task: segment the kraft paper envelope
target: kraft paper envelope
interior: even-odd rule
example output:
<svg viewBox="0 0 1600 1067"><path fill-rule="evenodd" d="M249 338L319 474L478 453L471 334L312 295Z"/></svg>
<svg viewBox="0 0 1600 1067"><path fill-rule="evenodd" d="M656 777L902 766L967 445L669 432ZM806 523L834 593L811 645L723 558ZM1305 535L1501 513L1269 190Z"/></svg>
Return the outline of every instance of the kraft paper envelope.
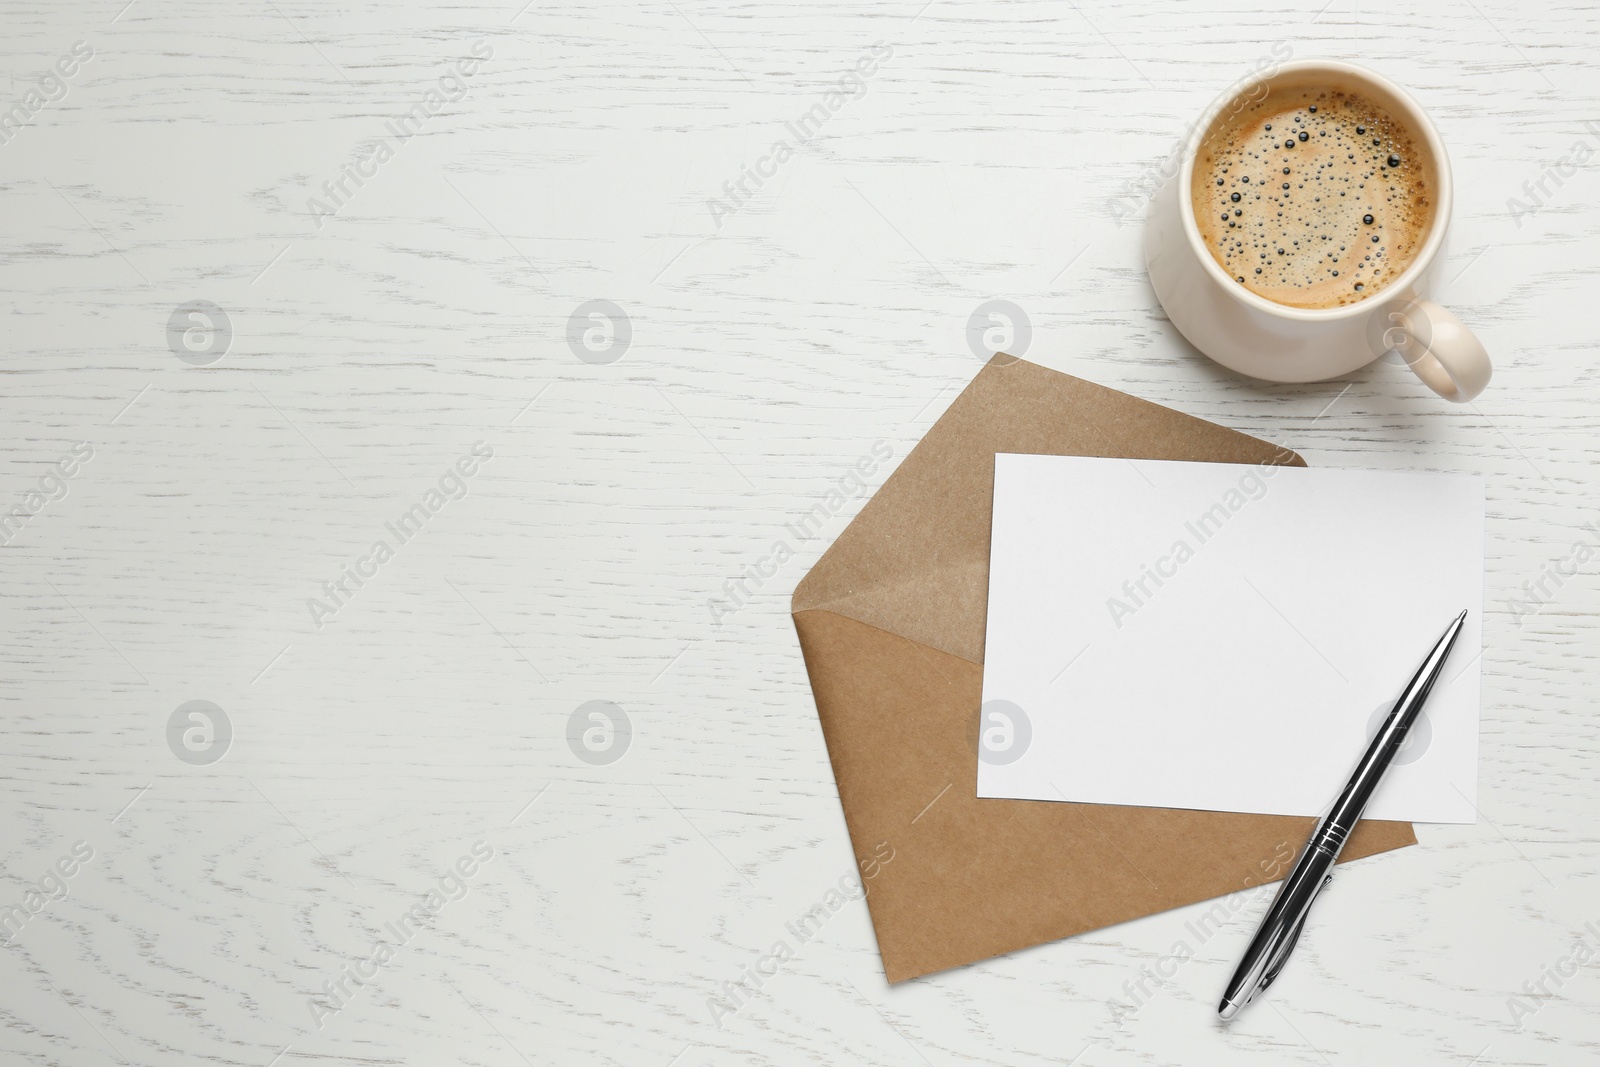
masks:
<svg viewBox="0 0 1600 1067"><path fill-rule="evenodd" d="M889 982L900 981L1280 879L1315 821L1301 817L976 798L977 753L994 462L996 452L1303 465L1299 456L1254 438L1009 356L998 355L987 364L799 584L791 608ZM1355 858L1416 843L1409 823L1363 821L1352 835L1343 857Z"/></svg>

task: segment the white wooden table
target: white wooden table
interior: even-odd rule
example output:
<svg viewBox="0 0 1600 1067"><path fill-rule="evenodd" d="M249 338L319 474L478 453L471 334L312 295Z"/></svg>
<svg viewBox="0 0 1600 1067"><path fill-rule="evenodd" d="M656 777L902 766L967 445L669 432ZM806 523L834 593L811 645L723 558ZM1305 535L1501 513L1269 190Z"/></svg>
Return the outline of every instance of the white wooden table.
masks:
<svg viewBox="0 0 1600 1067"><path fill-rule="evenodd" d="M4 342L0 505L19 508L0 558L3 724L0 909L15 905L0 956L0 1060L7 1064L915 1064L1560 1063L1600 1056L1600 945L1595 712L1600 560L1567 563L1594 532L1599 383L1592 342L1600 247L1600 38L1592 5L1481 0L1355 5L981 3L959 0L850 6L670 0L642 5L352 3L3 0L6 122L0 154ZM714 1002L854 865L786 602L794 584L863 502L853 496L813 540L784 533L881 440L898 463L978 367L964 334L970 314L992 298L1013 301L1032 323L1013 353L1298 448L1312 464L1483 472L1490 491L1480 822L1418 829L1421 846L1351 865L1271 997L1224 1032L1211 1017L1218 991L1259 910L1254 901L1178 967L1166 962L1200 908L1185 909L888 989L863 903L849 902L734 1014ZM1460 193L1443 298L1480 331L1497 359L1497 380L1475 406L1447 406L1392 364L1304 388L1245 382L1204 361L1173 332L1146 284L1138 248L1141 187L1206 101L1272 50L1362 60L1414 89L1451 144ZM622 708L631 730L568 740L569 721L592 700ZM787 538L797 552L729 612L710 607ZM1572 571L1525 617L1507 603L1559 564ZM1118 1020L1109 1002L1159 968L1136 1012ZM866 88L816 110L851 71ZM1596 158L1556 170L1581 141Z"/></svg>

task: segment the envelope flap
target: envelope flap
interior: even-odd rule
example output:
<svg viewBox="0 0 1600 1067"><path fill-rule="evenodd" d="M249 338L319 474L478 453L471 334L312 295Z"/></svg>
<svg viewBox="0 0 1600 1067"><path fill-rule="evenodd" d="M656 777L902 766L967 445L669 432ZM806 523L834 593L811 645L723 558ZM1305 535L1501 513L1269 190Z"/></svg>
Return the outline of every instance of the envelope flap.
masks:
<svg viewBox="0 0 1600 1067"><path fill-rule="evenodd" d="M793 594L791 611L825 609L979 664L983 659L995 453L1004 452L1197 461L1305 465L1295 453L1244 434L1003 354L997 354L978 374L806 576Z"/></svg>

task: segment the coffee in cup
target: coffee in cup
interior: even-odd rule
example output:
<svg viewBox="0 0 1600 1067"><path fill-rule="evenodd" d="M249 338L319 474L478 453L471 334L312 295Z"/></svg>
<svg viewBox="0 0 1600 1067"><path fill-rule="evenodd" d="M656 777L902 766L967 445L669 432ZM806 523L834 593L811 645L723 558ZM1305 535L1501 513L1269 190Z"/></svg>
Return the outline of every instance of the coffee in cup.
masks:
<svg viewBox="0 0 1600 1067"><path fill-rule="evenodd" d="M1399 276L1414 261L1431 226L1438 179L1422 138L1374 99L1350 86L1274 86L1236 110L1219 117L1196 153L1191 191L1194 215L1207 251L1235 282L1273 303L1300 308L1335 308L1370 298Z"/></svg>

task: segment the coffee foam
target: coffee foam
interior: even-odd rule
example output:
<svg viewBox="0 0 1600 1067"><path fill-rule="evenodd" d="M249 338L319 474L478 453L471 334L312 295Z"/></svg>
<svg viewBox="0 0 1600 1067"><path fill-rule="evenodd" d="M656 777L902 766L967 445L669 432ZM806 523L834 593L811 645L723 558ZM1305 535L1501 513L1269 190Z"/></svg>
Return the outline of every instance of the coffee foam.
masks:
<svg viewBox="0 0 1600 1067"><path fill-rule="evenodd" d="M1192 206L1205 247L1228 275L1249 290L1275 303L1302 308L1331 308L1358 302L1379 292L1411 265L1432 222L1436 180L1421 138L1361 91L1333 86L1258 89L1260 96L1218 119L1199 149L1192 174Z"/></svg>

